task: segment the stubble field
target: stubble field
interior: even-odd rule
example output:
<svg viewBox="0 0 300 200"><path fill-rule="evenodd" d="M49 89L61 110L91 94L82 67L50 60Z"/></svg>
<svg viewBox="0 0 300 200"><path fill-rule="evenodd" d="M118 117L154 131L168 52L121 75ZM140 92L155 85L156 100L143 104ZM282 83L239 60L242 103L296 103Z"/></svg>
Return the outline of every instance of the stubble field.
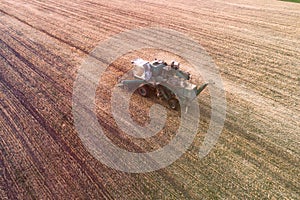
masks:
<svg viewBox="0 0 300 200"><path fill-rule="evenodd" d="M169 1L136 0L88 1L56 1L46 0L40 1L0 0L0 154L0 199L167 199L299 199L300 150L299 146L300 138L300 4L272 0L188 1L179 0ZM169 28L186 34L201 44L210 55L218 67L225 86L227 105L226 119L223 131L214 149L203 159L198 159L198 151L210 121L210 95L207 90L201 94L199 98L201 117L197 136L188 151L178 160L166 168L154 172L137 174L126 173L109 168L94 158L86 149L75 131L72 113L72 100L73 84L82 61L93 49L100 42L122 31L151 26ZM127 150L140 152L153 150L165 145L172 137L178 126L178 113L168 110L169 118L164 131L156 136L147 140L136 140L119 130L112 117L110 103L111 89L121 75L130 69L130 60L138 56L147 59L162 58L168 60L181 58L154 48L136 52L132 52L114 62L99 80L96 100L98 121L103 127L107 135L114 143ZM148 109L156 100L152 98L146 100L134 94L131 106L132 118L143 125L148 119Z"/></svg>

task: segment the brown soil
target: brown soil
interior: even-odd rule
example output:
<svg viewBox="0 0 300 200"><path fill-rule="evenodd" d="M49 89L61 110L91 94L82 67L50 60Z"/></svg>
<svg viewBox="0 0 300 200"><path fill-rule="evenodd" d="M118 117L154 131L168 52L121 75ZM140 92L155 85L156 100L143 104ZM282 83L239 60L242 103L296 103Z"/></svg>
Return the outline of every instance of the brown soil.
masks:
<svg viewBox="0 0 300 200"><path fill-rule="evenodd" d="M218 198L239 199L299 199L300 149L300 89L300 4L271 0L253 1L230 0L194 1L188 0L160 1L144 0L78 1L59 1L49 0L41 1L1 0L0 5L0 131L0 199L162 199L214 199ZM219 69L225 85L227 105L227 117L222 134L217 144L206 158L199 160L197 154L210 120L210 96L206 89L199 97L201 115L199 132L189 150L177 161L168 167L151 173L133 174L116 171L104 165L91 156L82 144L73 124L72 107L72 96L73 84L82 61L97 44L115 34L134 28L156 26L170 28L187 34L200 43L213 58ZM159 50L147 49L125 55L110 66L101 80L97 92L97 113L99 121L103 126L108 137L116 144L128 150L141 152L156 149L166 144L172 137L178 125L178 113L169 110L168 123L163 131L155 137L145 140L140 140L130 137L118 129L110 112L109 98L111 89L119 77L130 68L130 59L140 55L143 59L163 58L169 60L181 58ZM152 98L146 100L134 94L131 104L132 117L142 125L148 120L147 113L148 109L156 100ZM198 76L195 81L202 81Z"/></svg>

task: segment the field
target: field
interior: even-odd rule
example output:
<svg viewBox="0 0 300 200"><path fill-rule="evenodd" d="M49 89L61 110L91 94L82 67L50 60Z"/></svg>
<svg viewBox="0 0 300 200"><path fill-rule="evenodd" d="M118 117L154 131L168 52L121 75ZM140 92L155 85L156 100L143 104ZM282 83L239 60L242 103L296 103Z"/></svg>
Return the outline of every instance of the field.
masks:
<svg viewBox="0 0 300 200"><path fill-rule="evenodd" d="M89 0L82 1L26 0L0 0L0 179L0 199L220 199L300 199L300 105L300 4L289 2L270 0L210 0L188 1L118 0L105 1ZM170 166L153 172L145 173L127 173L112 169L101 163L90 154L82 143L74 127L74 121L72 113L72 95L74 81L83 60L94 48L100 42L126 30L151 26L169 28L186 34L203 46L217 65L225 86L227 106L226 119L222 134L213 150L203 159L198 159L198 151L210 121L210 94L206 89L198 99L200 105L201 117L197 136L187 152ZM139 56L149 60L158 57L166 59L181 58L156 49L145 49L140 51L128 53L114 62L99 80L96 97L98 122L104 127L106 135L118 146L131 151L149 151L165 145L173 136L178 124L178 113L168 110L169 116L164 132L147 140L139 140L128 136L119 130L112 117L109 101L111 88L117 81L117 77L130 69L130 59ZM144 99L134 94L130 108L133 119L143 125L148 119L147 111L154 99Z"/></svg>
<svg viewBox="0 0 300 200"><path fill-rule="evenodd" d="M300 0L282 0L284 1L288 1L293 2L300 3Z"/></svg>

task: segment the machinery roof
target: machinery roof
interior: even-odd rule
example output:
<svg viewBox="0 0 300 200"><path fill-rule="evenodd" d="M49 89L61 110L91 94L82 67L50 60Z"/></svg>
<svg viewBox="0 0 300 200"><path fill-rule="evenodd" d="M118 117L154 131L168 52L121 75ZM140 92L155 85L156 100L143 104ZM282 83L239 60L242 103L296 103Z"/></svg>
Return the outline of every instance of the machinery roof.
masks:
<svg viewBox="0 0 300 200"><path fill-rule="evenodd" d="M141 66L142 66L147 63L149 63L149 62L144 60L140 58L137 59L132 62L136 65Z"/></svg>

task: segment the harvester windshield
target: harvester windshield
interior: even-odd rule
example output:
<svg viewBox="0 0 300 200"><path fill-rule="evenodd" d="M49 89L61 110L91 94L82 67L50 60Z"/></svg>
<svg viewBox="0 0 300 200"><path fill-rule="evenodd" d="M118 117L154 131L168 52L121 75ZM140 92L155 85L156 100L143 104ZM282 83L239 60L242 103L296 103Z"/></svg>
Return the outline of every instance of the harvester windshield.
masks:
<svg viewBox="0 0 300 200"><path fill-rule="evenodd" d="M147 81L151 79L152 73L151 68L151 64L147 61L142 60L144 59L137 59L133 61L132 61L134 68L133 73L136 78L142 79Z"/></svg>

